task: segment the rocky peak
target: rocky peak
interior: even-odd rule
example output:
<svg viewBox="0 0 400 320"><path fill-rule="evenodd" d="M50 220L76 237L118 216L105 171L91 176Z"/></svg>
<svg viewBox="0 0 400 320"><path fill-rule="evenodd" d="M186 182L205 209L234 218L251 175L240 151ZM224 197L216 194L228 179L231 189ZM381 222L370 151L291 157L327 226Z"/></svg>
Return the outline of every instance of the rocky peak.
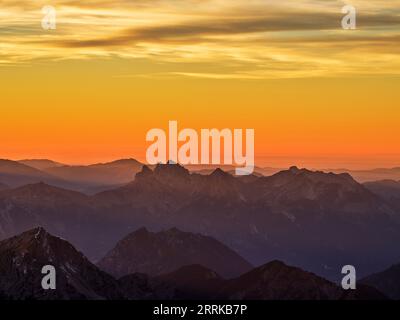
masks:
<svg viewBox="0 0 400 320"><path fill-rule="evenodd" d="M210 175L211 177L224 178L231 178L232 176L228 173L224 171L220 168L218 168L214 170Z"/></svg>
<svg viewBox="0 0 400 320"><path fill-rule="evenodd" d="M154 171L155 174L161 176L185 176L189 175L189 170L188 170L179 164L176 164L172 162L168 162L167 164L157 164Z"/></svg>

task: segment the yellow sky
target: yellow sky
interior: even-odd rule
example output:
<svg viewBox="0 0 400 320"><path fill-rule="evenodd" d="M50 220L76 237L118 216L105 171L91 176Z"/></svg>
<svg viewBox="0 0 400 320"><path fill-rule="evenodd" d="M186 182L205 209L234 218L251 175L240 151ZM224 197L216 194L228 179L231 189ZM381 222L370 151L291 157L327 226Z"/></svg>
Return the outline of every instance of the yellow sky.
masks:
<svg viewBox="0 0 400 320"><path fill-rule="evenodd" d="M133 157L144 160L146 131L155 127L167 128L168 120L178 120L180 128L255 128L257 165L281 165L296 164L317 167L366 167L399 165L400 102L400 1L370 1L300 0L296 1L236 0L150 0L126 1L97 0L91 1L59 0L50 2L57 11L57 30L41 29L42 7L50 1L0 1L0 128L2 158L46 157L65 162L82 163L111 160L122 157ZM357 8L357 30L341 29L342 7L349 2Z"/></svg>

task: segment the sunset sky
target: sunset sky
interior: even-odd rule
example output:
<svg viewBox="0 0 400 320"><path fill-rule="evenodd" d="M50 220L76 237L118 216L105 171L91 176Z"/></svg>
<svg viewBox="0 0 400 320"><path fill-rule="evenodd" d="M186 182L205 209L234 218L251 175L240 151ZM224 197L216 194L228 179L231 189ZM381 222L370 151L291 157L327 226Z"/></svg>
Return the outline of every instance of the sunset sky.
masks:
<svg viewBox="0 0 400 320"><path fill-rule="evenodd" d="M293 164L317 168L363 168L400 166L400 0L394 0L279 0L97 0L89 1L67 0L0 0L0 159L48 158L67 163L91 163L131 157L144 161L146 148L145 133L152 128L167 128L169 120L177 120L180 128L255 128L256 165L282 167ZM342 30L342 6L351 3L357 10L357 30ZM57 11L57 30L43 30L41 25L43 5L53 5Z"/></svg>

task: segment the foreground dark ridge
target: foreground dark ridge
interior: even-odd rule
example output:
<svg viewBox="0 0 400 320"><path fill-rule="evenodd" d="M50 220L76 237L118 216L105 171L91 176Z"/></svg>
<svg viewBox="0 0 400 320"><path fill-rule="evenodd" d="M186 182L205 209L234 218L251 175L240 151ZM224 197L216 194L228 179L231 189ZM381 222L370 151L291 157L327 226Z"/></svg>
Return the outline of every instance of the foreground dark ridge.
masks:
<svg viewBox="0 0 400 320"><path fill-rule="evenodd" d="M35 228L20 235L0 242L0 299L76 300L87 299L186 299L199 298L210 299L214 298L225 299L269 299L280 300L315 299L319 300L354 299L381 299L385 297L373 288L364 287L352 292L345 292L334 284L321 278L297 268L290 267L278 261L272 262L251 271L233 280L224 280L213 271L198 265L184 267L171 273L152 278L142 274L128 275L118 281L111 276L101 271L66 241L51 235L42 228ZM42 265L52 264L57 270L57 290L43 290L41 286L41 271Z"/></svg>

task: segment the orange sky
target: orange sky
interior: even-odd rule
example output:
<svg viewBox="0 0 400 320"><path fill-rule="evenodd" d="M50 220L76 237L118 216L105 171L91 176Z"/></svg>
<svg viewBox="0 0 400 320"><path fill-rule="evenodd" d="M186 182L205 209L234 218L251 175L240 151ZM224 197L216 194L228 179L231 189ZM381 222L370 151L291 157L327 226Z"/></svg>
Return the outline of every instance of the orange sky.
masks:
<svg viewBox="0 0 400 320"><path fill-rule="evenodd" d="M167 128L169 120L177 120L180 128L255 128L256 166L283 166L294 164L310 167L352 168L389 167L400 165L399 139L400 135L400 76L399 46L390 39L400 36L398 25L387 17L388 24L375 26L371 14L380 10L370 2L357 1L369 25L353 32L354 42L350 42L344 31L329 28L301 31L298 23L289 30L276 31L261 42L259 29L247 35L235 29L236 25L224 36L214 29L200 32L204 21L212 12L216 19L223 13L228 21L238 16L241 7L232 7L230 11L219 11L230 6L224 1L210 0L203 10L209 13L202 15L185 6L156 7L132 8L125 10L104 6L101 12L108 21L114 16L116 20L99 33L96 28L77 28L74 19L89 24L80 16L85 13L95 24L100 8L80 8L75 4L61 6L57 31L49 34L37 29L35 23L37 8L7 7L6 2L0 1L0 9L26 14L26 19L17 16L0 21L11 32L0 34L0 117L1 158L48 158L67 163L91 163L129 157L144 160L146 147L145 134L151 128ZM331 13L336 9L315 0L320 5L310 9L304 0L305 13L295 11L298 20L311 12ZM134 45L116 33L132 28L147 38ZM186 28L182 35L175 35L162 39L157 35L172 31L169 26L179 20L179 30ZM251 10L241 19L257 18ZM130 26L130 15L141 18ZM396 13L400 6L389 1ZM266 9L265 20L274 16ZM279 35L290 42L279 42ZM88 42L74 42L86 37ZM32 24L35 31L28 31ZM108 39L94 42L98 38ZM322 40L331 37L331 41Z"/></svg>

